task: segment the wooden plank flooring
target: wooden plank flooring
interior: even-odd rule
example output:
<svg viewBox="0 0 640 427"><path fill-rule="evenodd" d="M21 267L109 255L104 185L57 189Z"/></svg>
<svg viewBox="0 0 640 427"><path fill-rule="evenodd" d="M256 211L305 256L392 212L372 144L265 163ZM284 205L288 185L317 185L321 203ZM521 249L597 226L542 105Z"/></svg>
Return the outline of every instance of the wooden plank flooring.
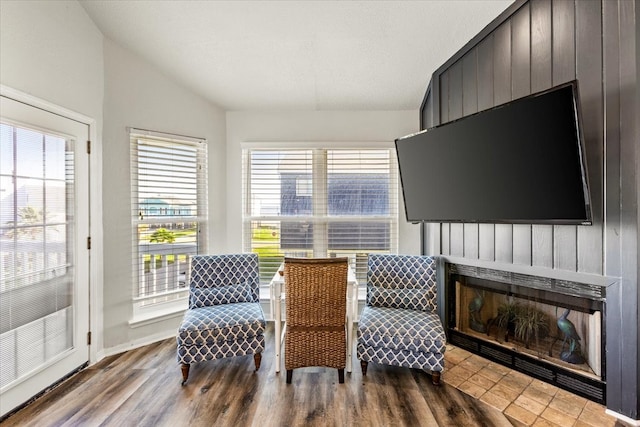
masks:
<svg viewBox="0 0 640 427"><path fill-rule="evenodd" d="M182 387L180 370L176 360L175 339L170 339L107 358L71 377L56 388L5 420L1 426L191 426L507 426L513 425L501 412L445 383L438 387L432 385L430 376L422 371L370 364L367 376L363 378L354 351L354 372L345 376L345 384L338 384L337 370L322 368L305 368L294 371L292 385L285 384L285 373L274 374L273 326L271 322L267 329L267 348L263 356L260 371L254 372L253 357L242 357L202 363L192 366L187 386Z"/></svg>

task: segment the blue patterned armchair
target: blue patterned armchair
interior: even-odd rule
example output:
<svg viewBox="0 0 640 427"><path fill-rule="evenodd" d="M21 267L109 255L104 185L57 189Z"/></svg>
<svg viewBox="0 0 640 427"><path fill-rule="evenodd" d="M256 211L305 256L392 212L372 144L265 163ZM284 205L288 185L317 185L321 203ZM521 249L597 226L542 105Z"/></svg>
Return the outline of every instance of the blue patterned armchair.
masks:
<svg viewBox="0 0 640 427"><path fill-rule="evenodd" d="M209 360L253 354L256 371L260 366L262 353L265 347L264 333L266 322L259 300L259 271L257 254L239 254L210 256L200 255L192 257L189 294L189 307L185 314L177 334L177 353L178 361L181 365L183 380L182 385L186 384L191 364Z"/></svg>
<svg viewBox="0 0 640 427"><path fill-rule="evenodd" d="M443 326L436 310L436 261L434 257L420 256L371 254L368 258L367 287L367 299L359 320L357 336L357 356L361 363L363 376L366 375L368 362L427 370L431 372L433 384L438 385L443 368L446 339Z"/></svg>

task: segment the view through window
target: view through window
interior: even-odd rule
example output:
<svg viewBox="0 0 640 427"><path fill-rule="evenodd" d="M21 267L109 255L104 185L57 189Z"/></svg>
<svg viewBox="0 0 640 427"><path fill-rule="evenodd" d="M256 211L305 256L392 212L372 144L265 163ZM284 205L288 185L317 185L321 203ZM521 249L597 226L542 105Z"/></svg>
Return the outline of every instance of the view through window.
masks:
<svg viewBox="0 0 640 427"><path fill-rule="evenodd" d="M309 257L348 256L361 284L365 283L367 253L397 253L398 197L398 176L395 155L392 149L317 149L281 150L253 149L244 151L244 250L259 253L261 282L268 283L285 256Z"/></svg>
<svg viewBox="0 0 640 427"><path fill-rule="evenodd" d="M4 387L42 367L73 347L74 285L74 257L75 251L74 226L74 162L73 141L56 135L46 134L33 129L1 123L0 129L0 345L2 352L0 359L0 387Z"/></svg>
<svg viewBox="0 0 640 427"><path fill-rule="evenodd" d="M134 229L133 263L135 276L134 297L138 304L145 305L185 297L188 286L186 282L189 256L204 252L206 246L204 229L207 218L206 187L206 143L202 140L196 140L143 131L131 131L132 165L132 218Z"/></svg>

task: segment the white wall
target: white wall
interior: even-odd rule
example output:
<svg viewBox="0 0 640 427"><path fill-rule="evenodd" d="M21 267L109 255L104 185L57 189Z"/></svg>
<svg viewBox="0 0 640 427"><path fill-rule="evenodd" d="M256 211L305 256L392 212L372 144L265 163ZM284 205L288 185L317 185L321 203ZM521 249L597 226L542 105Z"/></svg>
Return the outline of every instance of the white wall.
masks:
<svg viewBox="0 0 640 427"><path fill-rule="evenodd" d="M226 232L227 248L228 252L242 252L242 207L241 144L245 142L315 142L328 143L336 147L349 142L374 142L387 141L392 145L395 138L419 131L419 116L417 110L405 111L319 111L262 113L248 112L227 112L227 119L227 223ZM420 254L420 239L419 226L406 223L404 216L404 207L400 199L399 253L407 254Z"/></svg>
<svg viewBox="0 0 640 427"><path fill-rule="evenodd" d="M225 120L223 111L179 85L136 55L105 38L104 48L105 84L103 154L103 166L105 175L103 181L104 231L104 345L108 352L150 342L157 338L174 335L180 322L181 314L163 321L131 329L128 322L132 319L132 249L130 155L128 127L206 138L208 143L209 167L209 215L213 220L208 232L209 252L218 252L225 249L225 241L218 236L224 236L225 210L216 200L224 200L226 196L225 179Z"/></svg>
<svg viewBox="0 0 640 427"><path fill-rule="evenodd" d="M5 85L95 119L99 127L102 117L103 89L103 65L102 44L103 36L81 6L75 1L2 1L0 8L0 82Z"/></svg>

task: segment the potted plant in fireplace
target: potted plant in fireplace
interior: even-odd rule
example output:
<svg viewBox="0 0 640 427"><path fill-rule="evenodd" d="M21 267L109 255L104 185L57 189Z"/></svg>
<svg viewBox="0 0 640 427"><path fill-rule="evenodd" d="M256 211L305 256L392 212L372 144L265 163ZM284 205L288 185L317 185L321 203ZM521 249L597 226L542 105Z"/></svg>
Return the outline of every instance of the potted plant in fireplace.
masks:
<svg viewBox="0 0 640 427"><path fill-rule="evenodd" d="M499 332L504 332L504 341L509 342L509 335L515 336L515 322L517 314L521 308L519 302L507 301L498 306L496 317L490 320L489 325L497 325ZM489 332L490 326L487 331L487 335Z"/></svg>
<svg viewBox="0 0 640 427"><path fill-rule="evenodd" d="M520 307L516 312L514 322L515 322L514 333L515 337L525 344L525 348L529 349L530 344L532 339L538 340L545 338L548 334L550 321L549 316L532 305L528 305Z"/></svg>

